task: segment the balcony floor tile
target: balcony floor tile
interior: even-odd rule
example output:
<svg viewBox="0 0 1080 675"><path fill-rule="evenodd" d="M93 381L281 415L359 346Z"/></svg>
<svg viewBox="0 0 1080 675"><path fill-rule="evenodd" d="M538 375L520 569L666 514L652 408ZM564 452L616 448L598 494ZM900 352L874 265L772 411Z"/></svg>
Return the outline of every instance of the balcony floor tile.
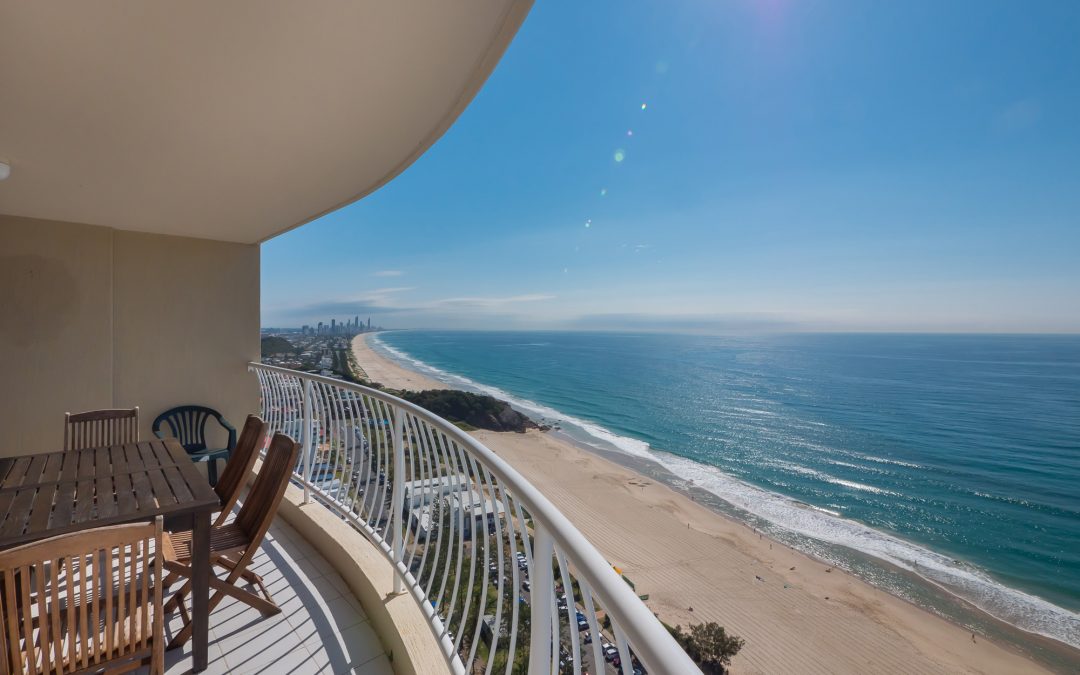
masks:
<svg viewBox="0 0 1080 675"><path fill-rule="evenodd" d="M210 616L209 675L228 673L362 673L366 675L381 675L393 672L386 654L359 603L329 563L294 530L284 523L275 523L251 567L261 576L283 613L268 617L236 600L227 597ZM166 652L166 672L173 675L191 672L191 641L182 649ZM166 635L172 635L180 624L179 616L172 616Z"/></svg>

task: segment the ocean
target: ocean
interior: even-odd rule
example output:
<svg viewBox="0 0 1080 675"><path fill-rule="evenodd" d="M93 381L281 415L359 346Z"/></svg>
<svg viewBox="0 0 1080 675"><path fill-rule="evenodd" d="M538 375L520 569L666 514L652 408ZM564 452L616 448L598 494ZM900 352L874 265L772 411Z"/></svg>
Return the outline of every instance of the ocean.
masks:
<svg viewBox="0 0 1080 675"><path fill-rule="evenodd" d="M372 346L409 367L458 386L498 395L578 442L639 464L644 460L661 464L677 487L711 492L720 508L783 541L847 569L899 595L985 633L997 631L955 599L960 597L1008 624L1080 647L1080 336L813 334L743 337L618 333L393 331L377 335Z"/></svg>

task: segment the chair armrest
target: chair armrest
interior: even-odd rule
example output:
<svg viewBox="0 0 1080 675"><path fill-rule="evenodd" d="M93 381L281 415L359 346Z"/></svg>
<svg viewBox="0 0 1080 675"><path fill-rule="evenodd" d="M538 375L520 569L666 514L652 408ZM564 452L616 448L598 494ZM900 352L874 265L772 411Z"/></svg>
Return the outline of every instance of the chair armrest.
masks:
<svg viewBox="0 0 1080 675"><path fill-rule="evenodd" d="M227 448L230 452L235 449L237 441L237 431L222 415L218 414L216 418L223 428L227 429L228 435Z"/></svg>
<svg viewBox="0 0 1080 675"><path fill-rule="evenodd" d="M153 432L156 437L160 439L165 439L169 437L165 432L159 429L155 428Z"/></svg>

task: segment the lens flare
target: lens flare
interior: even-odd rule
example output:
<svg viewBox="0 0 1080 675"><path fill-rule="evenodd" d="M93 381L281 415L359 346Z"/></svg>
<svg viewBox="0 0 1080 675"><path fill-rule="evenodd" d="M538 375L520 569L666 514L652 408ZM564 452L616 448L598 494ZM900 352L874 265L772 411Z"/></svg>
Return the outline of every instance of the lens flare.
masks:
<svg viewBox="0 0 1080 675"><path fill-rule="evenodd" d="M602 197L606 196L607 192L607 189L605 188L601 188L600 192L600 196Z"/></svg>
<svg viewBox="0 0 1080 675"><path fill-rule="evenodd" d="M647 106L647 104L646 103L642 103L641 106L641 110L646 110Z"/></svg>
<svg viewBox="0 0 1080 675"><path fill-rule="evenodd" d="M632 137L633 135L633 131L631 130L627 130L626 134L628 137Z"/></svg>
<svg viewBox="0 0 1080 675"><path fill-rule="evenodd" d="M587 219L585 222L585 226L586 228L590 228L592 223L591 219Z"/></svg>
<svg viewBox="0 0 1080 675"><path fill-rule="evenodd" d="M617 149L614 154L614 158L615 162L620 163L625 159L625 151L622 149Z"/></svg>

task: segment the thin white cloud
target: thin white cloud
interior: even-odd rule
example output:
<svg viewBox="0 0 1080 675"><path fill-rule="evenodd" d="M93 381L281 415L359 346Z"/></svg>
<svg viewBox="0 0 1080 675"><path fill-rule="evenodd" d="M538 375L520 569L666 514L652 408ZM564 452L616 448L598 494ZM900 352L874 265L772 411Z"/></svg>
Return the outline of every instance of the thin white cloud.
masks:
<svg viewBox="0 0 1080 675"><path fill-rule="evenodd" d="M440 299L432 302L430 306L434 308L444 308L490 310L502 309L513 304L539 302L553 299L557 296L546 294L525 294L524 295L497 297L460 297Z"/></svg>
<svg viewBox="0 0 1080 675"><path fill-rule="evenodd" d="M405 273L400 270L378 270L380 271L373 272L371 276L380 277L397 277L401 276Z"/></svg>
<svg viewBox="0 0 1080 675"><path fill-rule="evenodd" d="M413 287L391 287L385 288L377 289L363 293L347 300L353 302L368 303L374 306L379 307L393 308L399 306L399 302L395 296L398 294L413 290Z"/></svg>

